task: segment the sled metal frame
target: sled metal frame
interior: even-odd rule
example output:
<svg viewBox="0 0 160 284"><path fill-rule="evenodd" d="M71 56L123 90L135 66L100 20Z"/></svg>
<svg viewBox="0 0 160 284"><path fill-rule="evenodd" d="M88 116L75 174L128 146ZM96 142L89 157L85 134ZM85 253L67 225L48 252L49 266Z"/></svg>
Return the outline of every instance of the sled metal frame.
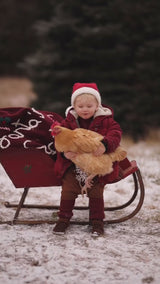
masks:
<svg viewBox="0 0 160 284"><path fill-rule="evenodd" d="M130 213L119 218L110 220L106 220L103 222L109 224L120 223L126 221L130 219L136 215L140 210L143 204L145 194L145 190L140 170L137 166L136 161L131 161L131 162L126 158L130 166L123 171L120 171L120 177L112 183L119 182L128 176L132 175L133 179L133 193L130 199L125 203L121 205L113 207L105 207L105 211L118 211L130 206L134 201L139 193L138 200L134 210ZM16 211L14 215L13 220L9 221L1 221L0 224L6 224L15 225L19 224L26 225L34 225L46 223L51 224L53 224L57 222L54 220L49 219L43 220L31 220L19 219L19 215L22 208L27 208L34 209L32 208L45 209L52 210L59 209L59 206L42 205L38 204L25 204L25 200L28 194L30 187L24 187L24 189L18 204L11 203L9 202L5 202L5 206L8 208L12 208L10 207L16 208ZM90 222L84 221L71 221L71 224L87 225ZM87 206L76 206L75 205L74 210L87 210L90 208Z"/></svg>

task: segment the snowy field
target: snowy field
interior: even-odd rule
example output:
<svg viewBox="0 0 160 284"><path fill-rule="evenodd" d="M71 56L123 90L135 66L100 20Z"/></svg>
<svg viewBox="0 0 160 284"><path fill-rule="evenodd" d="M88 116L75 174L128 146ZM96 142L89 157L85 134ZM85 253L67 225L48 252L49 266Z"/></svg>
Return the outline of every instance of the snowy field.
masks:
<svg viewBox="0 0 160 284"><path fill-rule="evenodd" d="M143 206L139 213L133 218L123 223L106 225L105 228L105 235L94 240L90 235L88 226L71 225L64 237L57 236L52 234L53 226L47 224L31 226L19 225L10 226L6 224L0 225L0 283L9 284L7 283L18 284L28 283L39 284L72 284L79 283L87 284L91 283L110 284L136 284L147 283L160 284L160 209L159 201L160 195L160 148L159 143L139 142L128 147L128 158L136 160L141 171L143 178L146 192ZM0 220L11 220L15 211L13 208L8 209L4 207L4 201L18 202L21 193L21 189L15 189L2 167L0 167ZM131 190L133 185L131 176L119 183L105 187L105 201L107 206L122 204L129 199L129 190ZM34 203L59 204L60 190L60 188L56 188L47 188L31 189L27 199L29 203ZM45 218L49 217L56 218L52 211L47 210L29 209L23 209L19 217L38 218ZM88 218L88 211L74 211L74 218L78 218L84 220ZM112 218L114 213L109 212L105 214L107 219ZM82 198L78 197L76 204L82 204ZM126 209L126 212L133 209L135 202L130 208ZM87 196L84 201L87 205Z"/></svg>

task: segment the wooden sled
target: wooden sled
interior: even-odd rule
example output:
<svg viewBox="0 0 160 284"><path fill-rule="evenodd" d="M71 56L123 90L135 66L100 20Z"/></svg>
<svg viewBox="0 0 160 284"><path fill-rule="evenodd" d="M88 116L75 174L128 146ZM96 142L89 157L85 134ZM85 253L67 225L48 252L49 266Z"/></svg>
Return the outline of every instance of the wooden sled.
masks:
<svg viewBox="0 0 160 284"><path fill-rule="evenodd" d="M32 208L47 209L51 210L58 209L59 206L50 206L46 205L34 204L25 204L25 200L30 188L33 187L45 187L56 186L60 185L53 174L54 160L50 156L39 150L33 149L24 149L12 148L0 152L0 161L6 172L16 188L24 188L24 189L18 204L13 204L8 202L4 202L6 207L13 207L17 209L12 220L10 221L4 221L0 222L0 224L26 224L30 225L46 223L51 224L57 222L53 220L23 220L19 218L19 214L22 208ZM135 160L130 162L127 158L119 163L119 177L114 182L119 182L128 176L132 175L133 179L133 188L128 190L132 191L131 192L131 196L127 203L114 207L106 207L104 211L114 211L118 210L123 211L123 209L131 205L135 199L137 200L135 208L130 214L126 215L125 214L117 219L105 220L105 224L106 223L110 224L123 222L133 217L138 213L141 208L143 204L145 192L142 177L139 169ZM88 206L75 206L75 210L88 210ZM85 221L71 221L72 224L78 224L85 225L89 223Z"/></svg>

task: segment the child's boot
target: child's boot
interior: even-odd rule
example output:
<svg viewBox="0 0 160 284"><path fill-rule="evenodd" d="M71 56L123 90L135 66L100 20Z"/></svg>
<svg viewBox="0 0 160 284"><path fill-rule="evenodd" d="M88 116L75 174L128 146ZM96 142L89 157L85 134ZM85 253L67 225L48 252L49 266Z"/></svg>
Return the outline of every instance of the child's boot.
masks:
<svg viewBox="0 0 160 284"><path fill-rule="evenodd" d="M53 230L53 233L59 235L64 235L66 231L66 230L68 227L70 223L70 220L66 218L59 218L59 220L58 220L56 225L55 226Z"/></svg>
<svg viewBox="0 0 160 284"><path fill-rule="evenodd" d="M96 237L104 234L104 227L103 220L92 220L92 236L95 236Z"/></svg>
<svg viewBox="0 0 160 284"><path fill-rule="evenodd" d="M70 218L71 218L73 214L72 211L74 207L75 200L65 200L61 199L59 211L58 213L59 219L53 230L53 233L56 234L60 235L64 235L64 234L70 223Z"/></svg>

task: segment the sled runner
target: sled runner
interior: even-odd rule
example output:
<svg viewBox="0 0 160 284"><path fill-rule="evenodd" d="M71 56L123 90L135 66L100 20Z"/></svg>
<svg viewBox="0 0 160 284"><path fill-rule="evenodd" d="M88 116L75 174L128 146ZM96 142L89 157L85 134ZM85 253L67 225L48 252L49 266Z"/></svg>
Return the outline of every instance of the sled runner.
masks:
<svg viewBox="0 0 160 284"><path fill-rule="evenodd" d="M45 223L52 224L57 222L51 219L45 220L23 220L19 218L19 214L22 208L32 208L47 209L51 210L58 209L59 206L55 206L42 204L26 204L25 201L30 188L35 187L42 187L59 186L60 184L57 178L54 176L53 171L55 161L52 157L44 152L34 148L35 147L28 149L16 147L10 147L7 149L0 151L0 162L11 180L16 188L24 188L23 192L18 204L13 204L8 202L4 202L6 207L12 207L16 208L16 210L13 219L10 221L6 221L0 222L2 224L6 223L9 224L40 224ZM143 181L140 171L135 160L130 162L127 158L119 163L119 176L114 182L120 183L122 179L124 179L131 175L133 178L132 189L128 189L131 193L130 199L124 204L118 206L112 207L106 207L104 211L116 211L118 210L123 212L123 209L130 206L135 200L136 202L135 209L130 213L125 215L125 211L118 219L105 220L105 223L111 224L116 223L123 222L133 217L138 213L141 208L143 204L145 191ZM79 206L75 206L74 210L75 209L80 210L87 210L89 207ZM71 223L84 225L88 222L71 221Z"/></svg>

